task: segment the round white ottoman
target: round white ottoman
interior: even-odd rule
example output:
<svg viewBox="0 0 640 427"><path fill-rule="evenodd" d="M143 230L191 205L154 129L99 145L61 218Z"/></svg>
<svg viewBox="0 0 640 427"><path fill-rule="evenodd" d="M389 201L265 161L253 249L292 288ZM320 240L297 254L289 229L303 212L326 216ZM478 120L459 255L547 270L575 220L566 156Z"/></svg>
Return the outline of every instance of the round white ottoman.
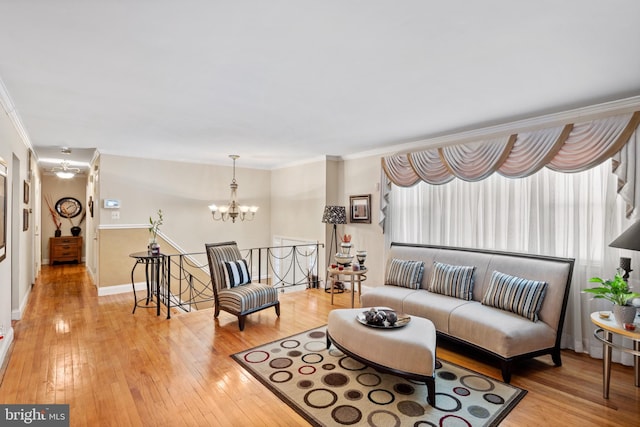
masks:
<svg viewBox="0 0 640 427"><path fill-rule="evenodd" d="M335 309L329 313L327 329L327 349L333 343L338 349L364 364L410 379L425 382L428 389L428 400L431 405L435 406L435 384L434 373L435 369L436 333L434 325L430 320L413 316L408 324L402 327L389 329L372 327L364 325L355 318L358 314L368 310L368 308L357 308L353 309Z"/></svg>

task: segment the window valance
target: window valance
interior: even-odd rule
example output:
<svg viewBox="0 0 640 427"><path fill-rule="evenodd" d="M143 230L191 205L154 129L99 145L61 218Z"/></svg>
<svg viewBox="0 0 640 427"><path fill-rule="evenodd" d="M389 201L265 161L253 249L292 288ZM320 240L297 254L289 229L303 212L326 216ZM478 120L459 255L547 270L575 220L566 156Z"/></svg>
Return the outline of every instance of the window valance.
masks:
<svg viewBox="0 0 640 427"><path fill-rule="evenodd" d="M545 166L555 171L571 173L586 170L613 157L613 168L619 180L619 192L628 205L627 216L630 217L640 197L635 187L636 177L640 172L636 166L636 144L626 147L630 140L637 142L637 129L640 122L640 111L637 111L589 121L552 127L467 143L387 156L382 158L381 205L382 211L381 222L383 222L387 196L391 183L404 187L412 186L421 181L436 185L445 184L456 177L468 181L479 181L496 172L508 178L521 178L531 175Z"/></svg>

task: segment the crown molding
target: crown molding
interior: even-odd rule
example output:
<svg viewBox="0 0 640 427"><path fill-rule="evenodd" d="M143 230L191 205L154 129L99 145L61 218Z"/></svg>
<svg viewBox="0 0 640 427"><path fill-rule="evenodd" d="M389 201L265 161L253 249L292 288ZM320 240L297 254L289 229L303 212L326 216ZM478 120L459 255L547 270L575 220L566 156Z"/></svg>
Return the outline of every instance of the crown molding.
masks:
<svg viewBox="0 0 640 427"><path fill-rule="evenodd" d="M572 123L577 123L625 113L629 113L640 110L640 96L632 97L613 101L540 116L486 127L429 138L422 139L358 153L342 157L345 160L356 159L365 157L389 155L465 143L471 141L493 137L500 135L510 134Z"/></svg>
<svg viewBox="0 0 640 427"><path fill-rule="evenodd" d="M22 122L10 96L1 78L0 80L0 103L2 106L17 132L24 145L29 149L33 151L33 147L28 134Z"/></svg>
<svg viewBox="0 0 640 427"><path fill-rule="evenodd" d="M289 168L293 167L302 166L309 164L322 162L327 161L327 162L332 161L339 161L343 160L343 157L335 155L322 155L303 159L280 165L276 165L268 170L276 170Z"/></svg>

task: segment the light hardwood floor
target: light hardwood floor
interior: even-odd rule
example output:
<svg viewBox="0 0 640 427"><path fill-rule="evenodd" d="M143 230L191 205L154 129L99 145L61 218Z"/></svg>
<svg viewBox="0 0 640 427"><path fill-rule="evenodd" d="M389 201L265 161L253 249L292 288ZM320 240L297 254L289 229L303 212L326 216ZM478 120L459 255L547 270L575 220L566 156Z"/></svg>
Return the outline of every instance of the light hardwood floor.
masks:
<svg viewBox="0 0 640 427"><path fill-rule="evenodd" d="M153 310L138 309L135 315L131 314L133 294L99 297L83 266L63 265L53 267L45 266L32 291L24 318L15 323L15 342L0 385L0 403L69 403L72 426L183 426L285 426L308 425L305 421L232 360L230 354L325 324L330 309L350 306L350 293L336 295L336 303L331 307L329 295L320 289L281 294L281 318L277 318L272 308L249 316L245 330L239 333L235 318L225 313L214 321L211 309L190 313L174 313L171 320L156 316ZM548 355L516 366L511 383L529 392L503 422L504 426L635 426L640 425L640 389L633 385L633 368L613 364L610 400L602 399L601 361L570 351L563 351L563 367L554 367ZM450 344L440 344L437 356L498 379L500 374L497 364Z"/></svg>

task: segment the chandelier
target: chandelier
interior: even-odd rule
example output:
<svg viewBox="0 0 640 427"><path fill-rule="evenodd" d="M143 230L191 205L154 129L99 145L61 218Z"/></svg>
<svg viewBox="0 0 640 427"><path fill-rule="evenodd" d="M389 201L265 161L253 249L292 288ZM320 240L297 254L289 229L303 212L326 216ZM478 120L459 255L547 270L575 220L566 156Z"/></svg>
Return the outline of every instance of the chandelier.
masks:
<svg viewBox="0 0 640 427"><path fill-rule="evenodd" d="M234 224L238 217L243 221L252 221L258 209L258 206L253 206L239 205L237 202L237 196L236 194L238 186L235 177L235 163L239 156L240 155L228 155L233 161L233 178L230 185L231 193L231 199L228 205L224 206L218 206L214 204L209 205L213 219L217 221L221 220L226 221L230 218Z"/></svg>
<svg viewBox="0 0 640 427"><path fill-rule="evenodd" d="M76 174L80 172L80 168L69 167L69 161L63 160L60 167L55 167L50 170L55 173L57 177L64 179L68 179L73 178Z"/></svg>

